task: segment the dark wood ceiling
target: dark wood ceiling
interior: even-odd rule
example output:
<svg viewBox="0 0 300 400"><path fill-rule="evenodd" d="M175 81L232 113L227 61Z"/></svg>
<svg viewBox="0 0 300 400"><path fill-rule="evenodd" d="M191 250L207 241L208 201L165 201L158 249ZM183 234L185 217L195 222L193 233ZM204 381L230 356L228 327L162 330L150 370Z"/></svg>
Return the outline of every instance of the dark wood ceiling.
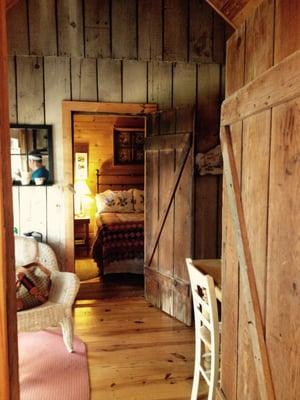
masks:
<svg viewBox="0 0 300 400"><path fill-rule="evenodd" d="M206 0L225 20L232 26L236 29L242 24L249 15L251 15L254 10L263 0Z"/></svg>

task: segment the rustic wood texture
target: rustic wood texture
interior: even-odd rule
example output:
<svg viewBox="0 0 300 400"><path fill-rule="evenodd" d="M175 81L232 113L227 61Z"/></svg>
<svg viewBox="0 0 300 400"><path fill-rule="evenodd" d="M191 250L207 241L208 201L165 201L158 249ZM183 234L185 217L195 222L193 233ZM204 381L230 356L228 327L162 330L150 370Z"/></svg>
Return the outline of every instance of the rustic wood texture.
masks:
<svg viewBox="0 0 300 400"><path fill-rule="evenodd" d="M237 253L234 240L234 235L233 226L229 212L229 207L226 190L223 190L222 237L222 323L223 327L222 334L221 350L222 354L221 361L221 386L227 398L233 400L237 399L237 377L238 367L237 363L238 357L238 326L239 310L238 306L239 290L239 267ZM242 123L240 122L231 126L231 130L233 145L233 149L240 178L241 180L242 144Z"/></svg>
<svg viewBox="0 0 300 400"><path fill-rule="evenodd" d="M92 101L97 101L98 96L97 89L97 85L94 84L97 80L97 59L79 58L72 58L71 63L72 89L72 100L79 101L83 101L87 100Z"/></svg>
<svg viewBox="0 0 300 400"><path fill-rule="evenodd" d="M248 231L250 250L253 257L254 270L262 316L265 324L265 311L267 256L267 240L268 208L267 210L269 175L268 170L269 166L270 140L270 110L255 116L244 121L243 130L243 147L242 174L243 178L242 189L242 198L245 215L245 219ZM239 351L238 362L238 367L237 398L241 398L246 397L250 400L259 400L260 398L257 388L257 379L253 374L249 375L249 369L254 371L255 366L251 350L251 346L248 329L247 318L244 312L245 306L245 299L241 294L239 309L239 340L238 347ZM240 281L239 293L243 293L242 285Z"/></svg>
<svg viewBox="0 0 300 400"><path fill-rule="evenodd" d="M206 0L225 20L231 25L235 28L239 28L245 21L249 16L251 16L255 9L261 4L263 0L246 0L236 1L214 0Z"/></svg>
<svg viewBox="0 0 300 400"><path fill-rule="evenodd" d="M44 104L43 81L43 59L39 57L30 56L28 57L17 57L17 91L18 113L18 123L39 124L44 123Z"/></svg>
<svg viewBox="0 0 300 400"><path fill-rule="evenodd" d="M12 193L11 187L10 148L9 121L8 90L8 68L7 45L5 1L0 2L0 91L1 95L0 100L0 124L1 128L0 143L1 155L0 178L0 270L0 382L0 398L10 400L19 400L18 356L17 337L15 282L14 259L13 218Z"/></svg>
<svg viewBox="0 0 300 400"><path fill-rule="evenodd" d="M124 61L123 66L123 102L147 102L147 62L128 61Z"/></svg>
<svg viewBox="0 0 300 400"><path fill-rule="evenodd" d="M112 0L112 34L112 57L118 59L133 59L137 58L137 25L136 18L137 14L136 7L136 1L124 0Z"/></svg>
<svg viewBox="0 0 300 400"><path fill-rule="evenodd" d="M211 7L203 0L199 1L197 0L190 0L190 27L189 50L189 56L191 61L202 62L212 62L213 58L213 11ZM198 23L201 18L202 23L200 24Z"/></svg>
<svg viewBox="0 0 300 400"><path fill-rule="evenodd" d="M110 32L111 28L110 23L110 0L86 0L84 3L84 22L85 44L85 53L87 57L102 58L111 57L111 43Z"/></svg>
<svg viewBox="0 0 300 400"><path fill-rule="evenodd" d="M138 0L138 5L138 55L139 59L146 60L162 60L163 53L162 36L163 17L162 16L162 0L158 0L154 1L150 0Z"/></svg>
<svg viewBox="0 0 300 400"><path fill-rule="evenodd" d="M58 41L58 54L61 56L80 57L84 56L83 27L83 17L82 0L57 0L57 9Z"/></svg>
<svg viewBox="0 0 300 400"><path fill-rule="evenodd" d="M148 64L148 96L149 102L157 103L160 109L164 109L171 108L172 102L172 63L156 62L152 62Z"/></svg>
<svg viewBox="0 0 300 400"><path fill-rule="evenodd" d="M18 1L18 3L7 12L7 20L8 50L9 55L29 55L29 39L28 34L27 1Z"/></svg>
<svg viewBox="0 0 300 400"><path fill-rule="evenodd" d="M186 61L188 58L188 31L187 27L188 19L188 3L180 0L165 0L164 3L164 59L172 61ZM179 30L178 27L182 27Z"/></svg>
<svg viewBox="0 0 300 400"><path fill-rule="evenodd" d="M44 64L45 106L45 123L52 125L53 147L55 150L53 156L55 180L58 184L47 187L47 198L46 213L44 217L47 222L47 240L56 252L60 264L63 270L65 267L65 245L64 224L50 223L50 221L61 221L64 217L63 197L64 191L62 184L65 173L63 165L65 154L63 153L61 131L62 133L62 117L61 112L57 113L57 109L61 109L61 101L71 96L70 67L70 60L67 58L46 57Z"/></svg>
<svg viewBox="0 0 300 400"><path fill-rule="evenodd" d="M277 398L297 398L300 392L299 379L300 373L299 364L295 355L298 351L299 339L299 331L297 321L299 317L299 298L298 294L299 282L299 238L298 234L299 218L299 153L300 149L299 132L299 111L300 103L299 98L273 109L270 175L268 250L267 272L268 276L267 285L266 313L267 323L266 336ZM292 351L287 351L288 347Z"/></svg>
<svg viewBox="0 0 300 400"><path fill-rule="evenodd" d="M245 83L250 82L273 65L273 44L274 22L274 0L268 0L261 4L247 21L246 51L247 57L245 60Z"/></svg>
<svg viewBox="0 0 300 400"><path fill-rule="evenodd" d="M16 123L17 121L17 105L16 84L16 71L15 58L13 57L9 57L8 60L8 74L9 96L9 119L10 123Z"/></svg>
<svg viewBox="0 0 300 400"><path fill-rule="evenodd" d="M35 55L42 55L46 54L52 56L57 55L57 48L56 25L55 4L55 0L38 1L40 0L29 0L28 5L29 20L28 24L29 28L29 32L30 54Z"/></svg>
<svg viewBox="0 0 300 400"><path fill-rule="evenodd" d="M116 102L122 102L122 93L121 70L121 62L116 60L104 60L98 59L98 93L99 101Z"/></svg>
<svg viewBox="0 0 300 400"><path fill-rule="evenodd" d="M222 125L236 123L244 126L243 135L234 137L233 144L238 147L242 141L242 195L251 249L257 280L259 301L263 314L265 334L276 398L297 398L300 389L298 384L300 371L293 356L298 350L294 347L298 340L295 326L288 321L297 320L297 299L298 247L295 234L298 212L298 177L296 155L299 148L298 132L299 94L299 34L298 23L300 16L299 4L292 1L277 1L265 0L245 22L246 33L244 50L233 46L227 48L228 60L244 59L239 69L240 73L245 69L245 81L249 83L243 88L243 82L235 87L237 79L237 69L227 69L227 95L234 95L222 111ZM245 302L242 296L242 282L237 270L230 270L230 279L223 279L222 289L225 296L222 312L223 317L222 342L222 387L227 398L237 399L242 398L259 399L257 379L251 372L254 362L247 332L248 321L245 317ZM227 235L230 225L225 197L223 211L223 262L225 271L234 259L227 249L234 246L234 238ZM233 338L229 341L226 331L230 331ZM237 310L236 298L239 298L239 309ZM237 348L239 352L238 361L236 356ZM237 40L232 36L230 42ZM293 348L292 353L286 350ZM231 372L227 369L230 364ZM283 297L279 293L286 293Z"/></svg>
<svg viewBox="0 0 300 400"><path fill-rule="evenodd" d="M176 63L173 69L174 78L173 97L173 106L177 107L182 106L194 105L196 97L196 66L192 64Z"/></svg>
<svg viewBox="0 0 300 400"><path fill-rule="evenodd" d="M75 309L75 333L86 343L87 347L91 386L91 400L120 398L125 399L169 400L184 400L189 398L192 386L194 351L194 331L147 304L143 298L111 299L93 301L77 301ZM200 398L205 399L206 389L205 385L201 383L199 393Z"/></svg>
<svg viewBox="0 0 300 400"><path fill-rule="evenodd" d="M147 138L146 147L146 203L149 209L154 211L146 217L145 237L150 239L145 245L146 262L145 273L145 298L164 311L187 324L191 324L191 300L187 272L185 266L185 258L190 256L193 251L193 159L193 147L189 129L193 126L194 115L188 108L188 112L180 112L186 118L179 131L184 133L165 134L160 127L154 127L160 135L151 136ZM174 116L168 112L164 110L155 122L165 124L165 119L161 116L166 114L166 118Z"/></svg>
<svg viewBox="0 0 300 400"><path fill-rule="evenodd" d="M9 55L41 55L48 56L57 55L75 57L126 59L138 59L148 61L172 61L209 62L224 63L225 27L223 19L203 0L198 1L194 0L187 1L171 0L164 3L162 0L91 0L79 1L63 0L39 2L34 0L19 2L8 11L9 32Z"/></svg>
<svg viewBox="0 0 300 400"><path fill-rule="evenodd" d="M299 85L300 79L299 69L300 63L300 49L290 56L263 73L257 78L235 93L223 102L222 107L221 125L223 126L232 123L276 106L298 97L300 93L300 89Z"/></svg>
<svg viewBox="0 0 300 400"><path fill-rule="evenodd" d="M274 60L275 64L276 64L292 53L299 49L300 35L300 26L299 22L300 8L300 3L296 0L290 0L288 1L280 0L276 1L275 26L275 39Z"/></svg>
<svg viewBox="0 0 300 400"><path fill-rule="evenodd" d="M42 36L35 36L35 46L43 52L42 65L37 78L37 70L28 78L29 72L23 80L23 66L18 69L18 64L26 64L25 54L29 54L30 48L17 50L16 69L16 81L18 90L18 81L24 82L24 100L18 96L15 102L13 78L11 82L11 98L12 112L11 121L14 121L14 109L22 117L27 114L26 121L31 122L45 120L53 125L54 145L54 164L55 188L48 188L47 197L53 199L44 209L49 210L50 205L53 204L52 215L57 215L64 221L64 194L73 189L64 185L64 171L62 165L63 157L72 162L68 154L63 154L62 146L61 111L60 100L80 99L84 98L88 101L96 101L96 91L98 92L98 101L104 102L139 101L157 103L162 110L178 105L199 102L200 94L197 73L199 64L181 62L176 67L176 62L162 61L147 57L154 57L154 39L160 37L163 44L164 28L164 11L162 2L138 2L138 8L134 17L134 27L139 26L133 39L138 51L134 58L144 58L148 61L124 60L112 59L113 55L103 53L108 46L113 47L112 26L117 15L116 25L122 20L122 29L128 30L129 19L121 16L108 7L106 1L88 0L83 3L83 13L78 11L82 8L80 3L61 0L57 2L57 23L56 36L58 44L57 55L50 58ZM63 256L67 246L64 234L57 231L57 241L54 236L58 225L46 214L48 237L57 252ZM199 26L203 18L203 26L213 31L211 45L224 48L224 44L220 39L224 25L213 12L212 29L207 24L207 18L199 13ZM170 133L180 126L181 116L174 111L172 116L162 116L161 133ZM147 19L152 21L151 26L153 33L151 44L151 54L147 55L148 48L142 38L145 33ZM199 124L195 129L201 139L197 142L208 148L205 144L209 136L204 134ZM26 35L29 30L26 1L18 3L25 5L24 20L20 25L26 27ZM189 29L186 25L185 42L178 45L189 50ZM9 23L9 33L14 39L17 27L10 18ZM44 6L41 3L34 13L34 19L46 17L40 13ZM50 16L56 15L55 8L49 0L49 23L54 19ZM157 16L161 16L162 21L161 32L157 34L156 29L160 29ZM63 43L59 40L64 29L68 32ZM92 36L92 30L97 37L93 43L86 40ZM219 106L216 101L215 119L218 120ZM213 122L214 118L207 113L203 116ZM116 40L123 46L124 40L118 36ZM70 23L76 23L68 26L67 17L70 16ZM97 76L94 67L97 56ZM211 55L216 50L207 48ZM37 111L37 104L41 104L42 109ZM194 30L194 38L197 42L197 32ZM210 79L217 78L217 74L212 74ZM59 256L63 265L68 263ZM108 9L109 13L108 26L106 25ZM162 60L166 59L162 48ZM100 34L105 33L105 37L98 38ZM190 25L191 14L188 20L187 25ZM66 51L62 54L62 44ZM182 30L179 24L175 29ZM108 34L112 41L107 42ZM100 41L103 48L98 47ZM145 20L145 26L140 22ZM59 55L66 54L68 58ZM76 69L79 74L73 74ZM32 76L34 90L32 91ZM39 87L35 88L37 80ZM18 122L24 122L19 117ZM20 17L15 15L14 20ZM213 132L214 128L207 131ZM205 95L201 101L205 101Z"/></svg>
<svg viewBox="0 0 300 400"><path fill-rule="evenodd" d="M242 87L244 83L245 42L245 24L243 24L230 38L227 42L226 55L226 97L229 96L234 92Z"/></svg>

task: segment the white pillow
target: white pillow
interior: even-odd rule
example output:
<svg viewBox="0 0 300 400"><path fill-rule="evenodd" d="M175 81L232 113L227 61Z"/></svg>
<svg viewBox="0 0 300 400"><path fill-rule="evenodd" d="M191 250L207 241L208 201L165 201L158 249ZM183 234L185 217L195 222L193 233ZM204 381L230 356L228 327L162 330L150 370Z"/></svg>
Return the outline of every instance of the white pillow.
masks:
<svg viewBox="0 0 300 400"><path fill-rule="evenodd" d="M144 191L142 190L137 189L133 189L133 203L135 212L144 212Z"/></svg>
<svg viewBox="0 0 300 400"><path fill-rule="evenodd" d="M133 193L132 189L128 189L130 190L118 191L107 190L103 192L96 195L96 203L98 212L116 212L121 213L134 212L133 203Z"/></svg>

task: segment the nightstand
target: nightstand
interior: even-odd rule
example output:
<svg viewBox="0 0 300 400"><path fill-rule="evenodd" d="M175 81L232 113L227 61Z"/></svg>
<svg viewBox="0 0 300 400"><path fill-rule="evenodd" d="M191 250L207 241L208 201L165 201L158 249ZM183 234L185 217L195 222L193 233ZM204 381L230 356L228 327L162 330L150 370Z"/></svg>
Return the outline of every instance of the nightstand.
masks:
<svg viewBox="0 0 300 400"><path fill-rule="evenodd" d="M74 222L74 240L75 248L85 248L86 250L86 254L89 255L89 228L90 218L88 217L82 216L84 217L75 217Z"/></svg>

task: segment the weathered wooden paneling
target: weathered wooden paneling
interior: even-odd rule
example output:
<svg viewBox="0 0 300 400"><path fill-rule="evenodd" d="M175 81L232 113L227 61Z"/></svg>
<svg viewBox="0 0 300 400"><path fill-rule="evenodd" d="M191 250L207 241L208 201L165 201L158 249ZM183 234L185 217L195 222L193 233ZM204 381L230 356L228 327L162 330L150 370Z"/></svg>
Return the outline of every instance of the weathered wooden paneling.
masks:
<svg viewBox="0 0 300 400"><path fill-rule="evenodd" d="M300 192L299 180L300 172L299 156L300 152L300 138L299 134L300 124L300 98L279 106L273 109L270 174L268 255L266 312L267 318L266 337L276 395L277 399L295 399L299 397L300 387L299 342L300 342L299 317L300 304L299 300L300 274L299 230L300 218L299 200Z"/></svg>
<svg viewBox="0 0 300 400"><path fill-rule="evenodd" d="M226 59L226 96L230 96L234 92L243 86L244 82L245 43L245 24L243 24L230 38L227 42Z"/></svg>
<svg viewBox="0 0 300 400"><path fill-rule="evenodd" d="M300 37L300 4L298 0L276 0L275 25L275 33L274 56L274 62L275 64L279 62L286 57L294 52L299 49Z"/></svg>
<svg viewBox="0 0 300 400"><path fill-rule="evenodd" d="M196 98L196 65L192 64L180 63L175 63L173 71L173 106L182 106L191 105L195 104Z"/></svg>
<svg viewBox="0 0 300 400"><path fill-rule="evenodd" d="M56 222L64 220L63 190L69 190L69 188L63 188L60 183L63 182L64 172L63 168L64 156L62 149L62 127L61 112L56 111L61 109L61 104L62 100L70 98L70 62L69 58L46 57L45 60L45 109L46 107L45 117L46 123L52 125L53 135L53 146L54 152L53 156L54 164L54 174L56 185L47 187L47 207L45 217L47 220L47 237L48 241L55 250L63 269L64 267L64 225Z"/></svg>
<svg viewBox="0 0 300 400"><path fill-rule="evenodd" d="M174 277L189 283L189 279L185 259L191 257L193 251L193 227L192 229L193 221L193 200L194 178L192 173L193 169L193 151L191 148L186 164L186 166L181 177L175 196L174 207ZM176 160L179 160L182 153L182 149L177 149L175 154ZM175 298L173 303L177 303Z"/></svg>
<svg viewBox="0 0 300 400"><path fill-rule="evenodd" d="M161 60L163 55L162 36L162 0L138 0L138 55L139 59L146 60Z"/></svg>
<svg viewBox="0 0 300 400"><path fill-rule="evenodd" d="M255 12L247 21L246 30L246 54L247 56L245 60L245 83L250 82L268 69L273 65L273 51L274 17L274 0L265 0Z"/></svg>
<svg viewBox="0 0 300 400"><path fill-rule="evenodd" d="M117 60L104 60L98 59L98 93L99 101L112 102L122 102L122 93L121 70L121 62Z"/></svg>
<svg viewBox="0 0 300 400"><path fill-rule="evenodd" d="M57 13L58 35L58 54L61 56L80 57L84 57L83 30L83 17L82 0L57 0Z"/></svg>
<svg viewBox="0 0 300 400"><path fill-rule="evenodd" d="M174 201L172 201L171 207L162 231L159 243L159 270L165 275L173 276L174 250L173 232L174 220ZM159 150L159 177L160 181L159 190L159 208L160 212L166 207L167 195L170 189L170 184L172 183L170 173L175 169L175 151L172 149ZM168 304L166 300L164 304Z"/></svg>
<svg viewBox="0 0 300 400"><path fill-rule="evenodd" d="M71 82L72 88L72 100L83 101L97 101L97 85L95 84L97 81L97 59L79 58L72 58L71 63L71 74L72 78Z"/></svg>
<svg viewBox="0 0 300 400"><path fill-rule="evenodd" d="M44 123L44 104L43 81L43 59L39 57L30 56L26 57L17 57L17 91L18 113L18 123L39 124Z"/></svg>
<svg viewBox="0 0 300 400"><path fill-rule="evenodd" d="M84 5L84 11L85 25L84 29L85 39L85 53L86 57L104 58L111 56L110 19L110 0L85 0Z"/></svg>
<svg viewBox="0 0 300 400"><path fill-rule="evenodd" d="M226 190L223 191L223 213L222 246L222 338L221 349L222 353L221 362L221 386L227 398L233 400L237 399L237 375L238 367L237 363L238 347L238 321L239 275L239 269L238 260L234 237L233 225L231 218ZM242 123L240 122L231 126L231 131L233 142L233 146L237 168L241 175Z"/></svg>
<svg viewBox="0 0 300 400"><path fill-rule="evenodd" d="M29 32L30 54L35 55L57 55L57 42L55 0L28 0Z"/></svg>
<svg viewBox="0 0 300 400"><path fill-rule="evenodd" d="M9 119L10 123L16 123L17 121L17 108L16 87L16 79L15 62L15 58L13 57L9 57L8 63L9 91Z"/></svg>
<svg viewBox="0 0 300 400"><path fill-rule="evenodd" d="M13 207L13 222L14 228L18 229L17 230L16 234L20 234L20 208L19 191L19 187L17 186L13 186L12 189Z"/></svg>
<svg viewBox="0 0 300 400"><path fill-rule="evenodd" d="M136 19L137 13L135 0L112 0L112 34L112 57L118 59L133 59L137 58L137 24Z"/></svg>
<svg viewBox="0 0 300 400"><path fill-rule="evenodd" d="M151 255L149 252L149 247L148 245L151 241L153 232L155 232L157 228L157 223L159 216L159 172L159 151L148 151L144 154L146 155L145 164L145 175L147 183L148 182L152 181L152 185L145 185L145 209L148 210L145 214L145 263L147 264ZM152 269L157 270L158 268L158 249L156 249L152 260L151 267Z"/></svg>
<svg viewBox="0 0 300 400"><path fill-rule="evenodd" d="M213 39L213 9L209 6L205 0L190 0L190 28L189 49L189 53L190 61L203 62L212 62L213 58L213 45L212 47ZM201 23L198 22L201 20Z"/></svg>
<svg viewBox="0 0 300 400"><path fill-rule="evenodd" d="M150 103L154 103L158 104L159 108L162 109L171 108L172 102L172 64L163 62L152 62L148 64L148 100Z"/></svg>
<svg viewBox="0 0 300 400"><path fill-rule="evenodd" d="M43 240L47 239L46 238L47 229L46 228L47 222L45 218L46 212L46 187L34 187L34 196L32 192L32 188L28 187L21 187L19 194L20 203L22 206L22 212L20 215L20 233L22 234L26 232L36 231L41 233L43 236Z"/></svg>
<svg viewBox="0 0 300 400"><path fill-rule="evenodd" d="M179 61L186 61L188 57L188 28L187 30L188 22L188 2L179 0L165 0L164 3L164 60Z"/></svg>
<svg viewBox="0 0 300 400"><path fill-rule="evenodd" d="M28 23L27 6L27 1L19 1L16 5L7 12L7 20L8 50L9 55L28 55L29 53Z"/></svg>
<svg viewBox="0 0 300 400"><path fill-rule="evenodd" d="M147 63L140 61L123 61L123 102L129 102L140 103L147 102Z"/></svg>
<svg viewBox="0 0 300 400"><path fill-rule="evenodd" d="M242 198L249 240L250 248L252 254L259 297L263 318L265 314L266 278L267 238L267 227L269 168L270 138L270 111L266 111L258 115L245 120L243 124L243 143L242 166ZM247 323L247 316L245 310L244 298L240 295L239 304L239 331L238 348L239 352L238 363L237 398L246 398L250 400L260 400L260 396L257 390L257 380L255 374L249 374L249 371L254 371L255 367ZM240 286L239 293L244 294L240 281Z"/></svg>

